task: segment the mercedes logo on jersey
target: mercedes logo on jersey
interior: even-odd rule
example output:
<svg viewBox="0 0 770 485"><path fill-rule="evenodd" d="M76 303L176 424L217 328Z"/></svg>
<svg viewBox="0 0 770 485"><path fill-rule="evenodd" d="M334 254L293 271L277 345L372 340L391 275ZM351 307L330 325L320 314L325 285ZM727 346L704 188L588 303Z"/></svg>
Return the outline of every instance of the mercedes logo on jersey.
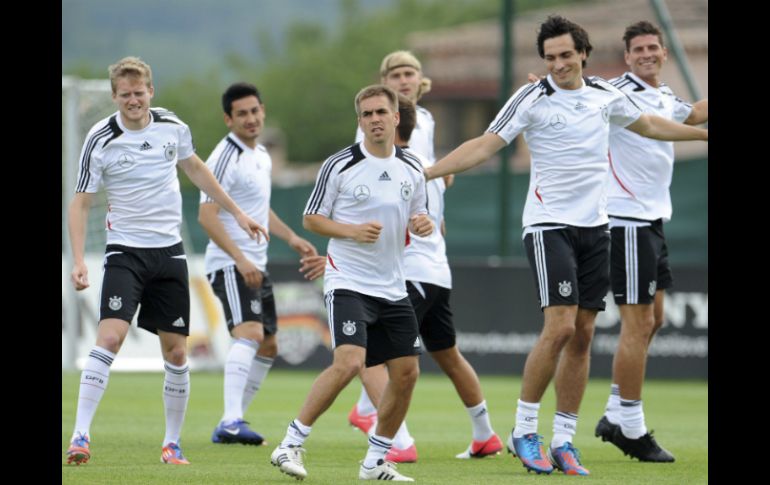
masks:
<svg viewBox="0 0 770 485"><path fill-rule="evenodd" d="M370 196L370 189L365 185L359 185L354 188L353 194L355 199L359 201L363 201L367 200Z"/></svg>
<svg viewBox="0 0 770 485"><path fill-rule="evenodd" d="M549 125L556 130L560 130L566 127L566 118L561 114L558 113L551 116L549 120Z"/></svg>
<svg viewBox="0 0 770 485"><path fill-rule="evenodd" d="M118 158L117 162L120 168L126 169L130 167L135 163L135 159L131 154L127 153L122 153Z"/></svg>

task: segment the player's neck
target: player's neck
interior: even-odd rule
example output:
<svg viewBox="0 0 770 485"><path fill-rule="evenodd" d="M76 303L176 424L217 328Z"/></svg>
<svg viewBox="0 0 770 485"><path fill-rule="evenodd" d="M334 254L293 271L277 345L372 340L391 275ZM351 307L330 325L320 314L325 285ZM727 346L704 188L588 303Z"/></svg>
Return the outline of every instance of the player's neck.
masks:
<svg viewBox="0 0 770 485"><path fill-rule="evenodd" d="M257 142L257 138L248 139L244 139L239 136L234 134L235 137L242 143L253 150L254 149L256 148Z"/></svg>
<svg viewBox="0 0 770 485"><path fill-rule="evenodd" d="M129 130L135 131L139 131L145 128L150 122L151 115L148 110L148 113L139 120L127 120L120 112L121 121L124 127Z"/></svg>
<svg viewBox="0 0 770 485"><path fill-rule="evenodd" d="M374 144L365 139L364 142L364 146L367 152L375 157L382 158L387 158L391 156L393 152L394 148L393 141L380 144Z"/></svg>
<svg viewBox="0 0 770 485"><path fill-rule="evenodd" d="M640 79L650 86L656 88L658 88L660 84L659 75L651 75L644 77L639 75L635 73L639 79Z"/></svg>

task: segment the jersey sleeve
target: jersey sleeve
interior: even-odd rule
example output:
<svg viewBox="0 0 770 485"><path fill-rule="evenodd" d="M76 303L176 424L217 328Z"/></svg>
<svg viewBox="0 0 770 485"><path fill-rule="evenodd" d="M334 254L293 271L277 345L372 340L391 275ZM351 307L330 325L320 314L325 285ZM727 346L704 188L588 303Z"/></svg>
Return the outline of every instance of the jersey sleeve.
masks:
<svg viewBox="0 0 770 485"><path fill-rule="evenodd" d="M509 99L489 126L487 132L496 134L503 138L507 144L511 143L515 137L527 128L529 124L528 109L542 93L538 83L534 83L521 86Z"/></svg>
<svg viewBox="0 0 770 485"><path fill-rule="evenodd" d="M326 160L319 171L314 188L308 201L303 215L312 215L317 214L329 218L331 214L335 200L339 191L340 176L339 171L344 164L338 163L343 159L333 156Z"/></svg>
<svg viewBox="0 0 770 485"><path fill-rule="evenodd" d="M230 192L234 183L235 166L238 159L239 152L234 145L227 143L220 143L211 154L207 160L206 165L226 193ZM200 203L210 203L215 201L205 192L200 190Z"/></svg>
<svg viewBox="0 0 770 485"><path fill-rule="evenodd" d="M100 188L102 180L102 167L103 157L102 146L105 141L105 137L108 133L106 128L97 124L89 132L85 140L80 154L78 171L75 192L96 193Z"/></svg>
<svg viewBox="0 0 770 485"><path fill-rule="evenodd" d="M192 156L195 152L191 133L190 128L186 124L182 124L179 128L179 143L177 152L178 154L178 160L183 160L188 158Z"/></svg>
<svg viewBox="0 0 770 485"><path fill-rule="evenodd" d="M426 181L422 170L419 175L420 176L415 177L415 184L414 193L411 199L410 211L410 215L424 214L428 214L428 205L427 198Z"/></svg>

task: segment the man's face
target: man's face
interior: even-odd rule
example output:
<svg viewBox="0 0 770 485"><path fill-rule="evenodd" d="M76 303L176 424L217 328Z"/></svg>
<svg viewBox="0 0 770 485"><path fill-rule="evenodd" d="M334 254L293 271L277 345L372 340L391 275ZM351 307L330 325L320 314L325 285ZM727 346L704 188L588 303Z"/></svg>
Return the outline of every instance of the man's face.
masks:
<svg viewBox="0 0 770 485"><path fill-rule="evenodd" d="M645 80L657 77L659 74L663 64L667 59L667 49L661 45L658 35L650 34L636 36L629 41L629 49L624 53L625 61L632 73Z"/></svg>
<svg viewBox="0 0 770 485"><path fill-rule="evenodd" d="M359 105L359 125L367 141L371 144L379 145L384 144L393 145L395 137L395 129L399 120L399 113L393 109L387 96L383 95L378 95L360 100Z"/></svg>
<svg viewBox="0 0 770 485"><path fill-rule="evenodd" d="M545 63L548 71L559 88L570 90L577 89L582 86L582 63L586 58L585 52L577 52L571 34L568 33L563 35L547 39L543 42L544 58Z"/></svg>
<svg viewBox="0 0 770 485"><path fill-rule="evenodd" d="M412 67L404 66L392 70L385 76L383 84L397 92L404 95L413 102L417 102L417 94L422 77L421 72Z"/></svg>
<svg viewBox="0 0 770 485"><path fill-rule="evenodd" d="M154 92L153 88L146 85L146 80L141 76L125 76L117 79L115 92L113 95L113 100L116 104L123 120L130 127L139 125L139 128L144 124L145 120L149 120L148 112L150 107L150 102L153 96Z"/></svg>
<svg viewBox="0 0 770 485"><path fill-rule="evenodd" d="M264 125L265 114L264 107L259 101L256 96L249 96L232 101L231 115L224 114L225 123L228 127L238 138L247 143L255 141L261 133Z"/></svg>

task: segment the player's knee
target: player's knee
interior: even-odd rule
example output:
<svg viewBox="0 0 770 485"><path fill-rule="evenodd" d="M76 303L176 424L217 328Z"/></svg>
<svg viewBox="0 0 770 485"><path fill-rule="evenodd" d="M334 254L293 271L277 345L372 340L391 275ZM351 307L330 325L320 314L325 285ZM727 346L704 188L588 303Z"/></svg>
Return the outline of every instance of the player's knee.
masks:
<svg viewBox="0 0 770 485"><path fill-rule="evenodd" d="M165 360L174 365L180 366L186 363L186 345L178 345L172 347L168 349L164 352L164 356Z"/></svg>
<svg viewBox="0 0 770 485"><path fill-rule="evenodd" d="M407 365L401 366L393 372L391 372L389 376L395 386L400 389L409 389L413 388L420 373L419 367L415 359L414 365Z"/></svg>
<svg viewBox="0 0 770 485"><path fill-rule="evenodd" d="M123 337L116 333L108 332L110 333L99 333L97 340L96 345L105 349L113 353L117 353L121 347L123 342Z"/></svg>
<svg viewBox="0 0 770 485"><path fill-rule="evenodd" d="M548 333L544 333L541 337L546 345L553 348L553 350L558 351L562 349L570 340L575 334L575 329L574 325L563 325L555 329L551 329Z"/></svg>
<svg viewBox="0 0 770 485"><path fill-rule="evenodd" d="M273 337L265 338L259 348L258 355L269 358L275 358L278 352L277 339Z"/></svg>

